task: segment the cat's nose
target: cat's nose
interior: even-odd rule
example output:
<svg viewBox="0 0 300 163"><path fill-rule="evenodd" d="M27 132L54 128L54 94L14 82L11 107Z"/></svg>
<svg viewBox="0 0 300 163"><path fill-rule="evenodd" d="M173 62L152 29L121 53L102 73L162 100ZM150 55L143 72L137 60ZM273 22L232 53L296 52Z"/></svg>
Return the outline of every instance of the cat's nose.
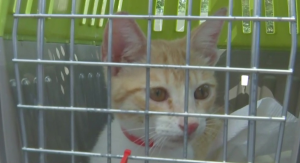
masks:
<svg viewBox="0 0 300 163"><path fill-rule="evenodd" d="M187 129L188 135L190 135L196 131L199 125L198 123L190 123L189 125L188 123ZM182 125L180 124L179 126L182 131L184 131L184 125Z"/></svg>

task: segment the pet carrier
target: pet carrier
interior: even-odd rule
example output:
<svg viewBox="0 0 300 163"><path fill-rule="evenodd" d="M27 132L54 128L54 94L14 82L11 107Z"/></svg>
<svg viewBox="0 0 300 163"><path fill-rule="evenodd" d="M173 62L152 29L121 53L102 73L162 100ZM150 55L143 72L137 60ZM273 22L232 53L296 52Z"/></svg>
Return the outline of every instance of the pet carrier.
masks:
<svg viewBox="0 0 300 163"><path fill-rule="evenodd" d="M104 126L113 119L111 110L110 83L106 87L101 60L101 46L105 25L111 20L119 16L112 14L119 11L125 11L129 13L128 17L134 18L148 39L162 39L171 40L183 37L195 27L209 19L226 19L218 43L219 53L223 53L215 68L205 67L197 69L216 70L216 77L219 84L216 103L224 106L226 114L218 117L224 119L225 129L221 137L227 140L229 130L227 128L230 119L235 116L229 114L249 104L249 116L240 119L249 120L249 137L246 145L248 162L265 162L266 158L256 158L255 138L256 120L260 118L267 122L275 119L280 123L279 132L274 136L278 142L274 147L273 157L270 162L278 162L286 155L281 153L282 145L284 149L285 126L287 112L299 118L300 104L300 68L299 41L300 3L296 0L118 0L0 0L0 163L34 162L61 163L87 163L90 156L100 157L102 155L90 152ZM277 100L283 107L279 117L260 117L256 119L256 101L265 97L271 97ZM300 162L299 151L300 134L297 130L289 156L289 162ZM228 7L228 17L211 17L215 11L223 7ZM227 141L222 147L223 151L222 161L228 161ZM249 78L249 83L244 85L241 76ZM128 162L135 159L143 159L138 157L129 157ZM180 162L170 158L161 160ZM154 65L144 64L149 68ZM117 158L122 158L122 152ZM152 157L142 157L148 160Z"/></svg>

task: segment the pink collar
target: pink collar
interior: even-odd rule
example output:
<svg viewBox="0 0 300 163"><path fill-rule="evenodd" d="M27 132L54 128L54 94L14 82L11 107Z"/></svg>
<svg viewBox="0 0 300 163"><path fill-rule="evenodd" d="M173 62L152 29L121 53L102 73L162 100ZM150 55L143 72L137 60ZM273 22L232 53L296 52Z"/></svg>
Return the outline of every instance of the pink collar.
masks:
<svg viewBox="0 0 300 163"><path fill-rule="evenodd" d="M125 136L132 142L136 144L141 146L145 146L145 144L144 140L128 133L124 128L121 128ZM149 139L149 147L153 147L154 143L155 142L151 139Z"/></svg>

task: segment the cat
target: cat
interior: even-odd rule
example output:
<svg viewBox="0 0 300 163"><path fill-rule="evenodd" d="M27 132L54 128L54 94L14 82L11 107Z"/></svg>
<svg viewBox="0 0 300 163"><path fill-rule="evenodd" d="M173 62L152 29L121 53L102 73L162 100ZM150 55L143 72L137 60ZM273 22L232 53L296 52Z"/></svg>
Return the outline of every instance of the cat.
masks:
<svg viewBox="0 0 300 163"><path fill-rule="evenodd" d="M184 112L185 73L185 69L167 69L151 68L150 73L150 79L149 110L154 111L177 112ZM146 72L146 68L128 67L111 67L111 78L112 108L126 110L145 110ZM182 158L183 154L183 134L184 118L180 116L149 115L149 156L153 157L174 158ZM146 63L147 45L146 37L134 20L117 18L113 19L112 36L113 40L112 45L112 62L131 63ZM111 126L111 143L112 154L117 155L123 155L124 150L128 149L132 150L131 155L140 156L145 156L144 138L145 130L145 119L143 114L127 114L115 113ZM190 64L195 66L199 65L214 66L220 57L217 52L217 42L223 26L224 20L207 20L191 32L190 57ZM221 111L215 105L217 83L213 71L195 70L190 70L188 102L189 109L189 113L215 113ZM210 144L216 136L221 123L215 119L192 117L188 117L188 149L187 159L205 159ZM164 40L152 40L151 47L151 63L154 64L186 65L186 37L179 39L170 41ZM95 153L107 153L107 127L105 127L92 150ZM108 48L108 23L104 31L102 50L102 60L107 62ZM107 162L106 157L90 157L90 163L103 163ZM221 8L213 15L218 16L224 16L228 13L226 8ZM129 159L128 163L141 163L145 161L134 159ZM119 163L121 159L112 159L112 163ZM104 74L107 79L107 67L104 67ZM116 14L128 14L123 11ZM149 161L149 163L158 163L158 161Z"/></svg>

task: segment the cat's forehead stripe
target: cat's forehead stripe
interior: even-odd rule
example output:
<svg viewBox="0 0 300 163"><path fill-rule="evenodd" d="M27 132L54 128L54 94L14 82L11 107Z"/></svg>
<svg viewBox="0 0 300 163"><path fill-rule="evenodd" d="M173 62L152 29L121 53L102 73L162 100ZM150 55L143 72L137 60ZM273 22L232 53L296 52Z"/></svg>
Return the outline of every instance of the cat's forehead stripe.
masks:
<svg viewBox="0 0 300 163"><path fill-rule="evenodd" d="M174 85L181 85L185 83L185 70L178 70L162 69L158 69L155 71L151 71L151 74L150 79L152 84L159 84ZM215 84L215 82L213 73L207 71L195 70L190 70L190 78L189 76L190 82L191 84L195 84L199 83L207 82L213 85Z"/></svg>
<svg viewBox="0 0 300 163"><path fill-rule="evenodd" d="M133 89L129 89L125 91L122 91L127 93L121 93L121 91L118 95L114 96L114 101L118 103L118 102L122 102L128 97L137 92L142 90L142 88L138 87L137 87ZM125 87L124 89L126 89Z"/></svg>

